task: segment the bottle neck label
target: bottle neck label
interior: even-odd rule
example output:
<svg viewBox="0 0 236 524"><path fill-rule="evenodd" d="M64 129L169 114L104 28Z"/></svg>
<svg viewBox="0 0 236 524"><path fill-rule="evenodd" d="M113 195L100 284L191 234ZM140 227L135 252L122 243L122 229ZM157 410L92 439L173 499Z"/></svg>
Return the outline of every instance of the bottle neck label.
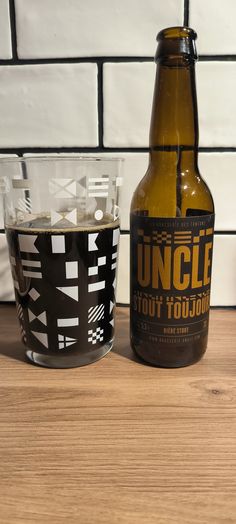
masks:
<svg viewBox="0 0 236 524"><path fill-rule="evenodd" d="M210 303L210 293L214 224L214 214L198 216L190 216L182 218L154 218L132 214L131 219L131 326L134 333L142 339L169 344L171 340L175 343L187 344L193 340L197 340L208 328L208 318Z"/></svg>

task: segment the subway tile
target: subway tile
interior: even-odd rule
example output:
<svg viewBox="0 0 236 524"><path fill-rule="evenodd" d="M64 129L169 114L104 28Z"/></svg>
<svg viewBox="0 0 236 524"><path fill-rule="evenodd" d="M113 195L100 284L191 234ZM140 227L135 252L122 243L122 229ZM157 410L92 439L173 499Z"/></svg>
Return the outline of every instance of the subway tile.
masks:
<svg viewBox="0 0 236 524"><path fill-rule="evenodd" d="M130 287L129 282L130 268L129 253L130 251L129 246L130 236L127 234L123 234L120 236L119 255L118 267L117 284L117 294L116 298L118 303L129 304L130 298Z"/></svg>
<svg viewBox="0 0 236 524"><path fill-rule="evenodd" d="M14 295L12 279L9 260L7 245L5 234L0 234L0 262L1 260L0 267L0 301L9 301L14 300Z"/></svg>
<svg viewBox="0 0 236 524"><path fill-rule="evenodd" d="M97 98L97 64L85 63L79 64L53 64L13 66L0 66L0 147L71 147L76 146L95 147L98 143Z"/></svg>
<svg viewBox="0 0 236 524"><path fill-rule="evenodd" d="M214 244L213 267L212 278L212 282L211 305L216 306L235 306L236 304L236 235L215 235Z"/></svg>
<svg viewBox="0 0 236 524"><path fill-rule="evenodd" d="M200 62L197 66L197 85L199 116L200 138L200 146L212 147L229 146L236 146L236 135L235 131L236 123L236 99L235 95L236 87L236 62Z"/></svg>
<svg viewBox="0 0 236 524"><path fill-rule="evenodd" d="M235 269L236 265L236 235L215 235L214 246L214 254L212 278L211 305L214 306L236 306L236 273ZM127 234L121 236L121 237L118 272L118 284L117 301L120 303L129 304L129 235Z"/></svg>
<svg viewBox="0 0 236 524"><path fill-rule="evenodd" d="M148 142L150 121L151 117L151 109L154 87L155 63L105 63L104 68L104 144L108 147L148 147ZM200 135L200 146L208 147L231 146L236 146L236 136L235 132L236 122L236 100L235 96L236 86L236 62L200 62L196 68Z"/></svg>
<svg viewBox="0 0 236 524"><path fill-rule="evenodd" d="M215 225L216 230L236 231L236 208L235 204L236 186L236 153L199 153L199 165L201 174L207 183L212 193L214 199L216 216Z"/></svg>
<svg viewBox="0 0 236 524"><path fill-rule="evenodd" d="M99 2L88 0L84 3L77 0L35 0L15 0L18 52L20 58L42 58L88 56L154 56L156 45L155 39L158 31L164 27L182 24L184 0L165 0L165 9L161 3L154 0L139 1L127 0L99 0Z"/></svg>
<svg viewBox="0 0 236 524"><path fill-rule="evenodd" d="M0 230L4 228L4 221L3 204L3 193L2 195L0 190ZM1 160L5 158L17 158L17 155L14 155L0 154L0 180L3 175L4 177L4 166L3 162L1 165Z"/></svg>
<svg viewBox="0 0 236 524"><path fill-rule="evenodd" d="M0 59L11 59L12 57L11 34L10 22L9 7L9 0L1 0L0 5Z"/></svg>
<svg viewBox="0 0 236 524"><path fill-rule="evenodd" d="M196 30L198 35L197 46L198 53L207 55L210 54L216 55L229 54L236 54L236 34L235 30L236 8L236 4L235 0L227 0L225 3L220 0L190 0L190 26Z"/></svg>
<svg viewBox="0 0 236 524"><path fill-rule="evenodd" d="M148 147L149 127L151 115L151 109L154 86L155 70L155 63L143 63L108 63L104 64L104 144L108 147Z"/></svg>

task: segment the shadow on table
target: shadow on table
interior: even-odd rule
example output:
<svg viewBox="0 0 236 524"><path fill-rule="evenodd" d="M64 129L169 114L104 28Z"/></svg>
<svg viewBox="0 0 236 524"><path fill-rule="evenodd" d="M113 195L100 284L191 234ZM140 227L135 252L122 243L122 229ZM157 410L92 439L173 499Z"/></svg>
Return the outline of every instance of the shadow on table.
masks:
<svg viewBox="0 0 236 524"><path fill-rule="evenodd" d="M14 360L16 360L30 364L30 363L27 359L25 353L25 348L21 341L19 340L20 341L15 341L11 343L7 342L5 348L3 344L1 344L0 351L0 355L3 355Z"/></svg>
<svg viewBox="0 0 236 524"><path fill-rule="evenodd" d="M121 344L115 342L112 352L115 353L120 356L136 363L142 365L150 367L151 365L146 362L139 357L132 349L128 342Z"/></svg>
<svg viewBox="0 0 236 524"><path fill-rule="evenodd" d="M118 343L116 343L116 340L112 349L112 352L117 354L129 360L136 362L140 362L140 360L133 351L129 345L128 342L125 344L120 345L118 341Z"/></svg>
<svg viewBox="0 0 236 524"><path fill-rule="evenodd" d="M123 307L118 307L118 312L116 325L114 346L113 347L112 352L118 355L131 361L141 365L145 365L149 366L149 364L142 360L132 349L130 344L129 323L129 308Z"/></svg>

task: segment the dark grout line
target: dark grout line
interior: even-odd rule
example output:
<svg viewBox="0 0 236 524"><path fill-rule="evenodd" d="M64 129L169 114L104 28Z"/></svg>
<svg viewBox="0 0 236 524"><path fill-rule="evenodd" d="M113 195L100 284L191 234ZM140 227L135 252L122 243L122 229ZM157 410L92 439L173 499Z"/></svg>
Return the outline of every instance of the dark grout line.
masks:
<svg viewBox="0 0 236 524"><path fill-rule="evenodd" d="M97 147L44 147L40 148L40 147L0 148L0 154L5 154L22 156L28 153L34 154L42 153L40 154L61 153L78 153L82 154L89 153L101 154L112 153L147 153L150 151L149 147L106 147L101 144ZM199 147L199 153L227 153L231 152L236 153L236 147L232 146L224 147ZM101 99L98 103L98 111L102 113L103 109L103 104ZM99 130L100 139L100 143L102 142L103 126L103 121ZM100 119L101 119L101 114L98 114ZM100 92L100 97L102 94Z"/></svg>
<svg viewBox="0 0 236 524"><path fill-rule="evenodd" d="M215 309L213 310L219 309L223 309L227 310L228 309L232 310L236 309L236 305L230 306L226 306L219 305L215 306L210 306L210 309Z"/></svg>
<svg viewBox="0 0 236 524"><path fill-rule="evenodd" d="M199 61L205 62L203 61L236 61L236 55L199 55Z"/></svg>
<svg viewBox="0 0 236 524"><path fill-rule="evenodd" d="M1 60L0 62L6 63L7 62L9 63L14 62L18 62L17 47L16 25L16 21L15 6L14 0L9 0L9 10L10 16L11 34L12 54L12 60L3 61Z"/></svg>
<svg viewBox="0 0 236 524"><path fill-rule="evenodd" d="M14 11L12 7L11 10L12 43L13 57L12 59L0 59L0 65L7 65L11 66L18 65L30 65L53 64L70 64L91 63L95 63L99 66L105 63L119 63L146 62L154 63L154 58L152 57L123 56L115 57L108 56L106 57L82 57L60 58L24 59L17 59L17 44L16 39ZM211 61L232 62L236 61L236 55L199 55L199 61L202 62ZM13 0L9 0L11 6L14 6ZM153 50L153 56L155 51Z"/></svg>
<svg viewBox="0 0 236 524"><path fill-rule="evenodd" d="M115 147L111 148L99 146L100 147L56 147L42 148L38 147L14 148L0 148L0 154L16 154L20 156L29 153L40 153L44 154L53 153L82 153L80 154L87 153L115 153L113 152L121 153L125 153L129 152L134 153L141 153L145 152L145 153L149 152L149 148L123 148Z"/></svg>
<svg viewBox="0 0 236 524"><path fill-rule="evenodd" d="M215 230L214 233L216 235L236 235L236 230Z"/></svg>
<svg viewBox="0 0 236 524"><path fill-rule="evenodd" d="M199 153L209 152L210 153L217 152L221 153L228 152L236 152L236 147L232 146L227 146L229 147L199 147Z"/></svg>
<svg viewBox="0 0 236 524"><path fill-rule="evenodd" d="M184 16L183 25L185 26L189 26L189 0L184 0Z"/></svg>
<svg viewBox="0 0 236 524"><path fill-rule="evenodd" d="M103 134L104 130L103 119L103 65L100 61L97 65L98 69L97 81L98 81L97 97L98 111L98 132L99 148L103 149Z"/></svg>
<svg viewBox="0 0 236 524"><path fill-rule="evenodd" d="M116 305L116 307L120 307L129 308L130 306L130 304L128 303L123 303L117 302Z"/></svg>
<svg viewBox="0 0 236 524"><path fill-rule="evenodd" d="M38 65L43 64L59 64L82 63L93 63L102 64L105 62L117 63L124 62L154 62L154 57L147 57L128 56L130 57L125 56L113 57L115 56L99 57L73 57L65 58L61 57L55 58L28 59L18 59L16 55L11 59L6 60L0 59L0 65L30 65L34 64Z"/></svg>

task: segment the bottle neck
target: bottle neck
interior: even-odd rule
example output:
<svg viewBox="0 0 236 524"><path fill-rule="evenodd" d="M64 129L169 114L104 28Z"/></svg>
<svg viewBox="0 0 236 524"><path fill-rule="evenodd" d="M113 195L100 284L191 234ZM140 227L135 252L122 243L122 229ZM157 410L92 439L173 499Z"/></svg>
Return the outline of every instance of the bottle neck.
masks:
<svg viewBox="0 0 236 524"><path fill-rule="evenodd" d="M179 162L180 157L197 166L198 137L198 126L197 103L195 81L195 72L194 61L181 57L159 59L157 66L156 78L153 102L150 133L150 149L151 161L161 160L161 152L176 151L177 155L176 161Z"/></svg>

